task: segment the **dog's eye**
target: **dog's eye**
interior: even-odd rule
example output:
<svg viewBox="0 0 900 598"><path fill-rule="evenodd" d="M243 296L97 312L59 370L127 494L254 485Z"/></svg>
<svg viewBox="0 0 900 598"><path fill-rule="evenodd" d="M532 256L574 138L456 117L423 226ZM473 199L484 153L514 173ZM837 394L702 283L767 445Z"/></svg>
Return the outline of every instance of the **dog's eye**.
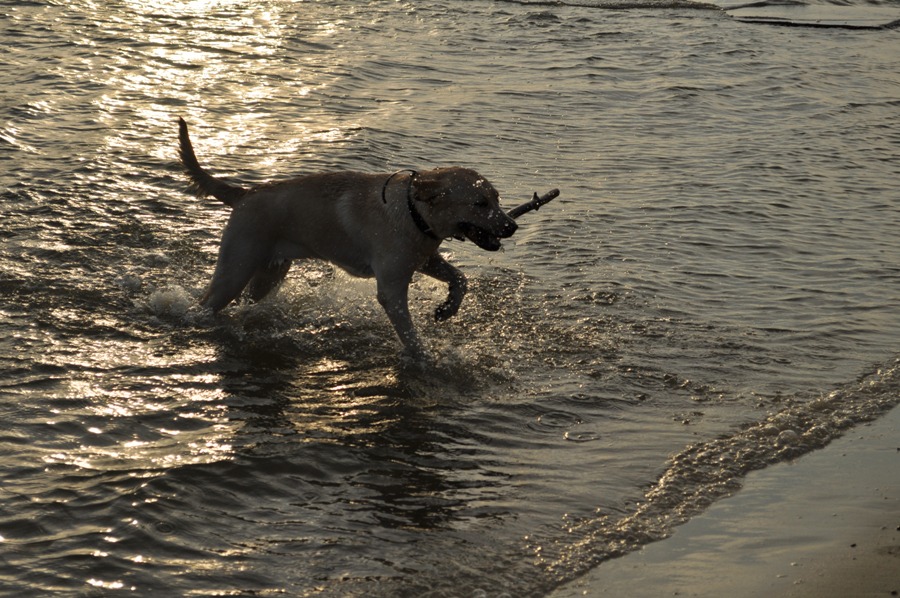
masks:
<svg viewBox="0 0 900 598"><path fill-rule="evenodd" d="M485 208L489 207L489 203L486 199L482 199L475 202L473 206L480 208Z"/></svg>

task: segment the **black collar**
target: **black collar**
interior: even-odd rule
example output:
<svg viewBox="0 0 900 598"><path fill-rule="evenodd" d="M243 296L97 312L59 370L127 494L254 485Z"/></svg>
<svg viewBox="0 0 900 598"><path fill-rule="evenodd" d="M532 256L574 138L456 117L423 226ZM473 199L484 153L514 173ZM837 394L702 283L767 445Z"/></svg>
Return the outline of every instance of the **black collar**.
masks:
<svg viewBox="0 0 900 598"><path fill-rule="evenodd" d="M433 231L424 219L420 212L415 208L413 193L413 184L414 178L419 174L416 170L406 169L395 172L388 177L383 186L382 191L382 197L383 203L387 204L386 195L386 190L391 180L400 173L406 172L410 173L409 182L407 189L407 207L412 218L418 229L424 234L432 239L439 240L439 238Z"/></svg>

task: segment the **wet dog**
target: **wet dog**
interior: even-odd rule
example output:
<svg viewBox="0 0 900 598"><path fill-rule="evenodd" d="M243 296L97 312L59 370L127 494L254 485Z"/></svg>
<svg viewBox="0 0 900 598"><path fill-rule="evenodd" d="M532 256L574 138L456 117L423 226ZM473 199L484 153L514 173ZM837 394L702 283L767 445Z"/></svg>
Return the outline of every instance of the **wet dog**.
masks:
<svg viewBox="0 0 900 598"><path fill-rule="evenodd" d="M180 160L196 191L201 196L212 195L233 209L222 236L215 273L200 303L218 312L248 288L249 296L257 302L279 286L294 260L306 258L325 260L358 277L375 277L377 285L377 298L406 349L417 356L425 353L408 310L408 288L415 271L449 284L448 298L434 313L439 322L456 315L466 292L466 277L437 253L442 242L449 238L467 238L483 249L495 252L517 229L516 221L499 208L499 193L486 179L471 169L453 167L422 171L402 171L391 174L369 174L342 171L309 175L247 188L212 176L198 164L184 119L179 119Z"/></svg>

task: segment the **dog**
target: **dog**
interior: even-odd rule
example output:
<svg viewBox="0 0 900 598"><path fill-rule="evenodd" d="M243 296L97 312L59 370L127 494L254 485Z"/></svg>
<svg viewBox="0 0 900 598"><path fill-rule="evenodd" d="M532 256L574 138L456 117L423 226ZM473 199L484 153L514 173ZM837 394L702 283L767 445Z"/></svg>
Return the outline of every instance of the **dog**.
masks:
<svg viewBox="0 0 900 598"><path fill-rule="evenodd" d="M211 195L233 209L223 233L214 274L200 303L217 313L247 289L251 299L258 302L281 284L294 260L308 258L328 261L356 277L376 278L377 298L406 350L419 357L426 353L410 316L407 290L416 271L448 284L448 298L434 311L437 322L446 320L457 314L467 289L466 277L437 252L442 242L448 238L468 239L486 251L498 251L502 240L516 233L517 222L500 208L498 191L482 176L469 168L451 167L420 171L406 170L384 175L345 171L321 173L247 187L212 176L198 163L184 119L179 117L179 154L183 167L199 197Z"/></svg>

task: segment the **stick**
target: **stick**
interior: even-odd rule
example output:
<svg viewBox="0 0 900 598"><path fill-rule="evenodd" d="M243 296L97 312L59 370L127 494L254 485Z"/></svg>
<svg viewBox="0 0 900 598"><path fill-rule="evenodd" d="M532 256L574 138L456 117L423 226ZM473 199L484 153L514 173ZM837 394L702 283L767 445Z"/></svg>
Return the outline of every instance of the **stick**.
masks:
<svg viewBox="0 0 900 598"><path fill-rule="evenodd" d="M536 211L542 206L548 203L557 197L560 193L558 189L554 189L539 197L536 192L531 200L516 207L508 211L507 215L514 219L531 211Z"/></svg>

